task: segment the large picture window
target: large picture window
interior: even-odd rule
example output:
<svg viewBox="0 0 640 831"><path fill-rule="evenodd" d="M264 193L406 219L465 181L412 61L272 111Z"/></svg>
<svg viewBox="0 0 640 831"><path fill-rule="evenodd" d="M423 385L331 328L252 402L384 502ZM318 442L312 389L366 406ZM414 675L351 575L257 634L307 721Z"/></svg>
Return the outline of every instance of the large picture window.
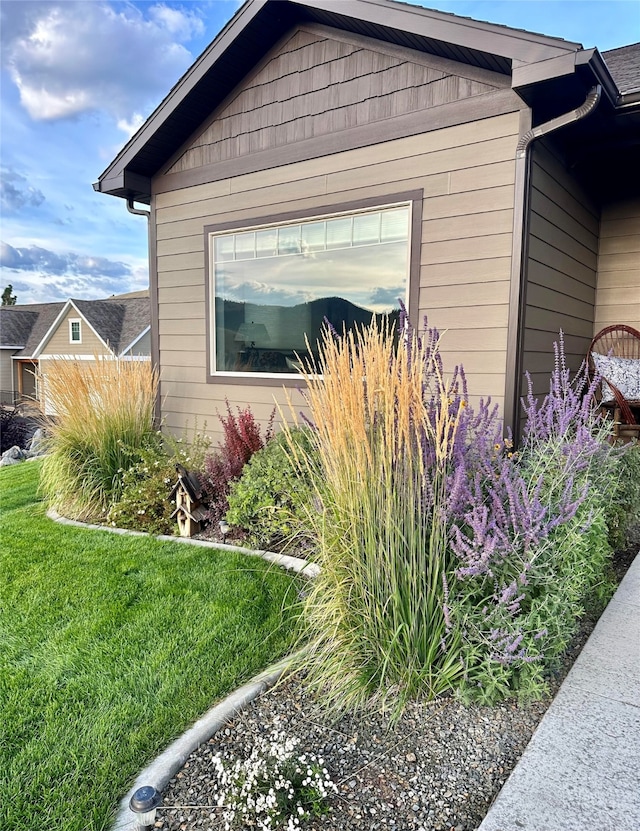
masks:
<svg viewBox="0 0 640 831"><path fill-rule="evenodd" d="M301 221L209 234L209 260L212 272L211 317L213 322L211 365L214 374L262 373L297 375L298 357L309 357L307 340L313 353L325 321L329 321L339 333L356 325L369 323L374 315L397 317L400 299L406 302L409 274L411 209L408 203L361 211L323 216Z"/></svg>

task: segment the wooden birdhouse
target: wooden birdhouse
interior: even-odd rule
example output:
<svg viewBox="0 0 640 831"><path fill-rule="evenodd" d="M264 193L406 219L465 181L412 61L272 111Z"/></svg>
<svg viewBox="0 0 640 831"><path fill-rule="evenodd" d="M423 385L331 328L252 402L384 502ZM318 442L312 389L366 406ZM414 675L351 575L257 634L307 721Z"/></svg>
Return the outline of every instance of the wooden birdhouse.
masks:
<svg viewBox="0 0 640 831"><path fill-rule="evenodd" d="M205 518L207 511L202 502L203 493L199 480L195 472L186 470L182 465L177 464L176 469L178 480L171 493L171 499L175 500L176 508L171 516L176 518L181 536L192 537L200 531L201 525Z"/></svg>

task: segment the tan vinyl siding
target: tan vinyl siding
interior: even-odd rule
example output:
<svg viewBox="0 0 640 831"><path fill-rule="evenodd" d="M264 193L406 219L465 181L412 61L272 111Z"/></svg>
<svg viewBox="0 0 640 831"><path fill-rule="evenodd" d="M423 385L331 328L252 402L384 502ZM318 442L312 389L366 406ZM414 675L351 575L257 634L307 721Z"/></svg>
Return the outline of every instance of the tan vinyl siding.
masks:
<svg viewBox="0 0 640 831"><path fill-rule="evenodd" d="M14 388L13 365L12 356L19 350L13 349L0 349L0 403L11 403L13 399L15 387Z"/></svg>
<svg viewBox="0 0 640 831"><path fill-rule="evenodd" d="M125 353L128 356L150 356L151 352L151 341L150 332L148 332L140 338L129 351Z"/></svg>
<svg viewBox="0 0 640 831"><path fill-rule="evenodd" d="M107 350L104 344L93 331L85 319L81 317L75 309L70 309L61 321L43 348L42 357L59 355L63 356L75 355L82 356L100 354L106 354ZM72 342L70 336L70 320L80 320L81 343Z"/></svg>
<svg viewBox="0 0 640 831"><path fill-rule="evenodd" d="M574 371L579 367L586 354L592 334L594 315L599 224L599 212L562 161L541 143L537 143L533 149L530 231L527 268L528 280L526 298L523 369L531 373L536 395L548 391L549 375L553 368L553 343L559 339L560 329L564 334L568 364Z"/></svg>
<svg viewBox="0 0 640 831"><path fill-rule="evenodd" d="M489 73L485 73L483 82L453 72L450 63L423 57L417 62L408 58L409 52L375 50L366 38L331 37L303 29L291 33L257 68L220 109L171 167L169 173L182 172L352 128L370 125L385 120L493 92L505 84Z"/></svg>
<svg viewBox="0 0 640 831"><path fill-rule="evenodd" d="M450 372L463 354L470 357L469 383L472 396L490 395L501 404L504 393L515 147L518 134L518 114L514 113L425 134L270 170L155 196L157 238L164 243L157 256L159 315L159 338L163 416L168 429L179 430L207 420L210 432L217 432L216 410L223 410L226 397L232 405L248 403L267 419L275 399L284 404L284 394L275 386L223 382L206 383L205 254L204 226L233 221L252 223L288 211L310 211L376 197L383 203L389 194L424 189L418 321L427 313L430 324L447 330L442 339L446 368ZM301 403L300 395L292 392L298 409ZM184 253L169 253L183 246Z"/></svg>
<svg viewBox="0 0 640 831"><path fill-rule="evenodd" d="M604 327L616 323L628 324L640 331L640 198L608 205L602 211L600 242L598 260L598 277L594 334Z"/></svg>

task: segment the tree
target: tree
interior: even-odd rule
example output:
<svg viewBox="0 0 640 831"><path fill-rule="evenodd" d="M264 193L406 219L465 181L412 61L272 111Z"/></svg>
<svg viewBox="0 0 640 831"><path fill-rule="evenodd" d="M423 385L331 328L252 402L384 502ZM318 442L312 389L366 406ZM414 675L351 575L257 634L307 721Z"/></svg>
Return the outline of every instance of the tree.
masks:
<svg viewBox="0 0 640 831"><path fill-rule="evenodd" d="M16 305L17 297L13 293L13 286L9 283L2 293L1 306L11 306Z"/></svg>

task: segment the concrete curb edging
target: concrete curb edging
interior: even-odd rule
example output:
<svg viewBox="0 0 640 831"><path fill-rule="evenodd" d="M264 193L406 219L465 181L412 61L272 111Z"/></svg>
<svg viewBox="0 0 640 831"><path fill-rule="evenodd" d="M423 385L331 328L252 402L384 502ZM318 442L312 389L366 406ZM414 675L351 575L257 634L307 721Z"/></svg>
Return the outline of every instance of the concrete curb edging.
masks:
<svg viewBox="0 0 640 831"><path fill-rule="evenodd" d="M135 818L129 807L130 798L137 789L145 785L150 785L162 792L173 776L183 767L189 756L197 747L207 741L231 719L233 715L244 709L255 699L264 692L274 686L288 668L293 664L300 653L284 659L261 673L214 706L189 728L152 762L142 770L131 787L121 801L115 822L111 827L111 831L136 831Z"/></svg>
<svg viewBox="0 0 640 831"><path fill-rule="evenodd" d="M50 509L46 512L48 518L61 524L93 530L97 530L127 536L135 536L152 537L161 541L173 542L239 553L260 558L311 579L317 577L320 572L319 566L304 559L265 550L245 548L228 544L168 535L151 535L145 532L87 523L69 519L60 515L54 509Z"/></svg>

